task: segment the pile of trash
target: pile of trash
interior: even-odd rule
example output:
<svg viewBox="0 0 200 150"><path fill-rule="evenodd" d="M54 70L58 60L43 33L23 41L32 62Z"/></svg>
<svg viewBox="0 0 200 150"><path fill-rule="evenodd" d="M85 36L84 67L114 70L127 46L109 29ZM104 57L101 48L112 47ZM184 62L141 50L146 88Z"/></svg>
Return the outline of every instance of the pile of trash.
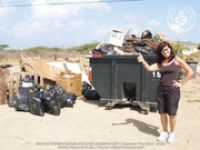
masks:
<svg viewBox="0 0 200 150"><path fill-rule="evenodd" d="M12 97L9 101L8 103L10 107L14 107L17 111L31 112L29 113L39 116L44 116L44 113L48 113L57 116L59 116L61 112L61 108L68 107L73 107L77 98L75 94L74 93L65 91L60 85L56 84L52 86L48 87L37 87L35 83L28 74L21 80L18 91L17 96L18 97Z"/></svg>
<svg viewBox="0 0 200 150"><path fill-rule="evenodd" d="M35 82L30 75L26 75L25 77L21 79L18 89L18 92L16 96L11 97L8 99L8 103L9 107L12 107L17 111L29 112L34 115L40 116L44 116L45 112L55 116L59 116L61 112L61 109L66 107L73 108L77 98L77 96L75 93L68 91L65 90L61 85L57 84L48 85L42 86L37 86ZM81 90L81 95L87 100L98 100L101 98L97 91L94 89L92 89L92 85L88 82L83 80Z"/></svg>
<svg viewBox="0 0 200 150"><path fill-rule="evenodd" d="M125 36L122 32L115 30L113 30L111 34L111 35L109 43L105 43L103 42L99 44L96 48L91 51L92 54L97 55L99 54L104 55L132 55L140 53L148 55L154 55L156 52L157 47L159 43L162 39L163 38L162 35L157 35L153 36L151 32L148 30L143 31L140 38L136 37L136 35L132 34L128 34L128 32Z"/></svg>

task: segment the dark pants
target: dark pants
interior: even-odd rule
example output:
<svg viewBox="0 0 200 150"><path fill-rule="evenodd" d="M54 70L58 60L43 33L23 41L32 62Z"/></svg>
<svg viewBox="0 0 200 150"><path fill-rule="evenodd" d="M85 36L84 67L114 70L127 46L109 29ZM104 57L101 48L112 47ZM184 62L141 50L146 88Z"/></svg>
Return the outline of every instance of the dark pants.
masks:
<svg viewBox="0 0 200 150"><path fill-rule="evenodd" d="M175 116L177 113L178 108L179 104L180 96L180 88L174 88L171 86L163 86L159 85L157 89L157 96L156 96L158 104L158 109L159 113L166 113L172 116Z"/></svg>

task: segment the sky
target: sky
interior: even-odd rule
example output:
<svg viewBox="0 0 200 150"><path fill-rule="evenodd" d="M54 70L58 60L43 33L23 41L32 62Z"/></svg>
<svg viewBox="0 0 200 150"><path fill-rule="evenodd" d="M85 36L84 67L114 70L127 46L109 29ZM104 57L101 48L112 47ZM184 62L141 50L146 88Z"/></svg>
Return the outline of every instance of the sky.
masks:
<svg viewBox="0 0 200 150"><path fill-rule="evenodd" d="M128 1L124 0L112 2L108 0L34 0L0 0L0 44L7 44L10 49L22 49L39 46L54 47L65 47L78 46L86 43L97 42L107 42L109 41L112 30L117 30L122 31L125 35L130 29L130 33L140 37L143 31L148 29L154 35L161 33L165 34L165 39L177 41L189 41L197 43L200 43L200 22L199 18L200 10L199 8L200 4L193 0L170 0L166 1L156 0L130 0Z"/></svg>

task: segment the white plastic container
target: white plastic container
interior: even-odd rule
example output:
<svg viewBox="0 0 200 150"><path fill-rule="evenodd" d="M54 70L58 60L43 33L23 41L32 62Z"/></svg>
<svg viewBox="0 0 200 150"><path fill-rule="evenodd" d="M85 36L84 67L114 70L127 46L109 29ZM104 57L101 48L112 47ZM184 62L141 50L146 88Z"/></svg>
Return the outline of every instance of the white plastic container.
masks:
<svg viewBox="0 0 200 150"><path fill-rule="evenodd" d="M109 44L120 47L122 47L122 45L124 40L125 34L121 31L116 30L112 30L110 37L110 39Z"/></svg>

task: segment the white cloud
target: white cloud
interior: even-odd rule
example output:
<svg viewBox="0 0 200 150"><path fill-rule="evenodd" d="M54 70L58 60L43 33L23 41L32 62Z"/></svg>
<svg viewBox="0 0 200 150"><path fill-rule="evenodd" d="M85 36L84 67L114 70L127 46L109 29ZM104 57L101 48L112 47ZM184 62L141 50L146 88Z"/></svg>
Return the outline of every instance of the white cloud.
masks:
<svg viewBox="0 0 200 150"><path fill-rule="evenodd" d="M5 7L0 7L0 24L1 22L0 27L0 32L6 31L7 27L5 24L7 20L8 21L9 20L14 12L15 9L10 7L11 8ZM2 0L1 3L2 4L6 5L6 4L10 3L10 0Z"/></svg>
<svg viewBox="0 0 200 150"><path fill-rule="evenodd" d="M96 40L105 41L109 39L110 38L110 34L111 30L109 29L111 29L106 23L102 23L99 27L98 25L98 28L93 32L95 37L93 38Z"/></svg>
<svg viewBox="0 0 200 150"><path fill-rule="evenodd" d="M156 27L160 26L160 22L156 20L150 20L150 22L149 20L147 24L150 26Z"/></svg>
<svg viewBox="0 0 200 150"><path fill-rule="evenodd" d="M0 22L3 22L9 19L10 19L10 17L13 13L14 12L14 8L0 7Z"/></svg>
<svg viewBox="0 0 200 150"><path fill-rule="evenodd" d="M105 3L93 3L89 4L85 4L84 7L86 7L86 9L96 10L100 12L105 12L103 13L108 12L112 11L111 10L110 6ZM101 0L90 0L95 2L96 1L97 2ZM84 3L84 0L83 1Z"/></svg>
<svg viewBox="0 0 200 150"><path fill-rule="evenodd" d="M80 16L84 10L89 9L95 11L105 12L105 10L109 12L110 8L107 4L103 3L80 4L60 5L47 5L50 3L58 3L57 0L32 0L32 5L43 4L45 5L43 6L32 6L30 10L31 10L31 14L29 19L25 20L15 26L13 32L14 30L15 35L22 36L29 36L36 35L36 33L40 33L41 34L47 30L53 30L61 28L66 20L67 18L67 23L72 27L73 25L73 28L77 27L77 28L86 24L83 20L79 20L74 22L70 22L70 19L79 18L80 18ZM65 3L67 2L64 0L62 0L58 2L61 3ZM68 2L76 2L73 0L69 0ZM84 0L82 0L78 2L84 2ZM99 1L97 0L92 0L95 1Z"/></svg>
<svg viewBox="0 0 200 150"><path fill-rule="evenodd" d="M2 26L0 26L0 32L4 31L5 29L6 31L6 27Z"/></svg>
<svg viewBox="0 0 200 150"><path fill-rule="evenodd" d="M80 6L78 5L48 5L49 1L45 0L35 0L31 3L34 5L39 4L46 4L43 6L32 6L31 9L32 13L31 17L35 18L36 19L62 19L68 17L72 15L77 15L79 14ZM54 2L56 2L55 0Z"/></svg>
<svg viewBox="0 0 200 150"><path fill-rule="evenodd" d="M14 34L17 36L21 36L29 38L30 37L35 37L39 36L43 33L47 33L54 30L55 29L61 28L60 27L61 25L59 21L53 21L55 22L47 21L36 20L28 19L30 20L26 21L20 23L13 28Z"/></svg>
<svg viewBox="0 0 200 150"><path fill-rule="evenodd" d="M86 24L86 22L82 20L78 20L76 21L70 22L69 25L72 29L75 28L73 29L79 28L83 28Z"/></svg>
<svg viewBox="0 0 200 150"><path fill-rule="evenodd" d="M17 36L22 36L29 37L31 34L31 36L36 35L41 32L44 31L44 28L42 28L41 24L42 23L34 20L31 20L30 18L30 20L22 22L17 25L13 28L14 34Z"/></svg>
<svg viewBox="0 0 200 150"><path fill-rule="evenodd" d="M133 34L137 36L140 35L140 31L141 33L140 29L141 30L138 26L137 24L128 24L123 28L127 30L124 30L125 35L128 31L130 33L128 34Z"/></svg>
<svg viewBox="0 0 200 150"><path fill-rule="evenodd" d="M125 20L136 20L138 18L136 16L128 14L127 13L124 17Z"/></svg>

